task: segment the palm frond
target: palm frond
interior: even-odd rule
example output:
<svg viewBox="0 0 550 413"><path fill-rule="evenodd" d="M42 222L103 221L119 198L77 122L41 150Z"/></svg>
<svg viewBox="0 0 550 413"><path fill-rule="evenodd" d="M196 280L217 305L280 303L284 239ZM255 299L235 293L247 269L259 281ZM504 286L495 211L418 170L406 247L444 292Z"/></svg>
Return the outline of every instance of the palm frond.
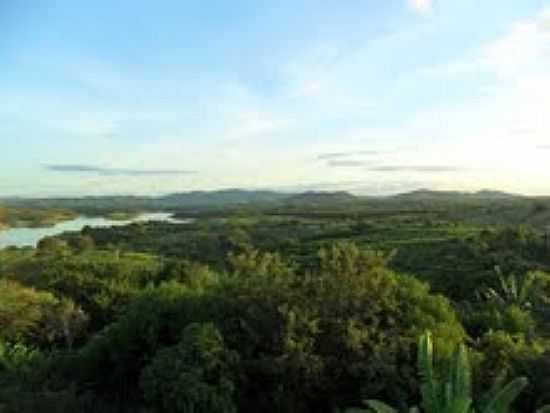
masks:
<svg viewBox="0 0 550 413"><path fill-rule="evenodd" d="M398 411L390 406L384 403L377 400L366 400L365 403L369 408L373 410L377 413L398 413Z"/></svg>
<svg viewBox="0 0 550 413"><path fill-rule="evenodd" d="M481 413L496 413L507 412L509 407L528 384L528 380L524 377L518 377L505 386L500 388L496 391L493 391L493 394L491 398L483 409Z"/></svg>
<svg viewBox="0 0 550 413"><path fill-rule="evenodd" d="M537 279L536 273L530 272L523 277L521 285L519 295L519 299L521 303L529 301L533 298L534 292L535 283Z"/></svg>

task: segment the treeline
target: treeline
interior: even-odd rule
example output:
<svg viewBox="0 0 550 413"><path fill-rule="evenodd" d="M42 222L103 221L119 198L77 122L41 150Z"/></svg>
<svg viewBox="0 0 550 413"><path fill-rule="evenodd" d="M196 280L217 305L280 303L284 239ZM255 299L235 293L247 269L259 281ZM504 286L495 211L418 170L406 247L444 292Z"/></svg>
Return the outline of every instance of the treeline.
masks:
<svg viewBox="0 0 550 413"><path fill-rule="evenodd" d="M73 198L49 198L45 199L3 198L0 202L11 208L33 210L71 210L83 215L100 216L115 212L134 214L140 212L163 211L176 213L183 217L202 217L225 216L239 211L253 214L259 212L267 214L305 218L323 217L327 219L337 219L351 217L369 219L406 213L433 215L456 222L466 222L479 225L528 225L543 231L550 220L550 197L529 197L492 191L482 191L475 193L468 193L449 191L431 191L423 190L386 197L355 196L346 192L324 192L282 193L270 191L252 191L233 189L216 191L199 191L171 194L159 197L111 196Z"/></svg>

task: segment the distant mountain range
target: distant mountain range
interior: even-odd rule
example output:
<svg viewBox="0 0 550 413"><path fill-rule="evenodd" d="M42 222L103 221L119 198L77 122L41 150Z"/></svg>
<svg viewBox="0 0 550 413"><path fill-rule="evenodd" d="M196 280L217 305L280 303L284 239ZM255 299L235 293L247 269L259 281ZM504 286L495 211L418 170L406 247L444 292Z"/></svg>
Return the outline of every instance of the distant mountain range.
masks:
<svg viewBox="0 0 550 413"><path fill-rule="evenodd" d="M344 191L329 192L325 192L307 191L309 192L300 193L288 196L283 200L287 204L318 204L327 202L332 203L338 203L354 201L360 198L348 192Z"/></svg>
<svg viewBox="0 0 550 413"><path fill-rule="evenodd" d="M279 192L263 190L226 189L228 190L208 191L196 191L170 194L156 199L166 205L181 206L199 206L222 205L250 204L255 203L267 203L280 201L289 198L289 194Z"/></svg>
<svg viewBox="0 0 550 413"><path fill-rule="evenodd" d="M500 199L523 198L525 196L493 190L483 190L475 192L451 191L438 191L426 189L417 190L405 193L394 195L393 198L420 199L428 199L432 198L439 199L477 199L481 200Z"/></svg>
<svg viewBox="0 0 550 413"><path fill-rule="evenodd" d="M76 198L44 198L40 199L14 198L5 198L0 201L6 205L26 207L48 207L65 208L83 211L121 210L219 208L231 206L284 204L289 205L312 205L342 203L350 203L357 200L382 199L397 201L428 201L432 200L449 201L472 200L498 200L528 198L519 195L493 190L484 190L476 192L446 191L438 191L426 189L422 189L400 194L384 197L357 196L345 191L328 192L324 191L312 191L300 193L288 193L266 190L225 189L212 191L195 191L175 193L157 197L139 196L99 196Z"/></svg>

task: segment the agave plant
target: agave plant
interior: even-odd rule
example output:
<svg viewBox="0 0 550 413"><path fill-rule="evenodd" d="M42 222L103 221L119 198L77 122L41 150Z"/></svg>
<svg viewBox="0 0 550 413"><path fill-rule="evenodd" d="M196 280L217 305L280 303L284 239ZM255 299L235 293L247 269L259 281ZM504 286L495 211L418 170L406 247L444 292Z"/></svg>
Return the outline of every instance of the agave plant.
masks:
<svg viewBox="0 0 550 413"><path fill-rule="evenodd" d="M462 344L457 348L453 356L450 370L445 373L434 368L433 353L433 344L430 332L426 333L419 338L418 345L418 365L422 381L421 385L422 409L425 413L474 413L471 385L472 381L471 370L466 347ZM520 377L503 386L500 379L482 399L479 404L479 413L507 413L511 404L527 385L527 378ZM368 407L378 413L397 413L397 410L377 400L369 400L365 402ZM417 407L409 409L409 412L420 412ZM537 413L550 413L550 410L542 410Z"/></svg>

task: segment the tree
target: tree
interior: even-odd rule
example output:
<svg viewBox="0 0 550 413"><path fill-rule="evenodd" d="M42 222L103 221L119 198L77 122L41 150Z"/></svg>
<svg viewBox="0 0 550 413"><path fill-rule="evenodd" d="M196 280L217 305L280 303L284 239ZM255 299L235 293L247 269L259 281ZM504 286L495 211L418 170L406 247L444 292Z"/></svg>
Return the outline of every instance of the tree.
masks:
<svg viewBox="0 0 550 413"><path fill-rule="evenodd" d="M38 338L41 333L41 325L46 317L47 311L56 305L57 301L52 294L45 292L40 292L30 288L25 287L15 282L6 280L0 280L0 339L8 341L14 341L24 339Z"/></svg>
<svg viewBox="0 0 550 413"><path fill-rule="evenodd" d="M52 309L53 311L49 318L49 328L47 329L51 331L51 339L62 338L69 350L72 349L75 339L84 332L89 320L88 316L70 299L64 298Z"/></svg>
<svg viewBox="0 0 550 413"><path fill-rule="evenodd" d="M38 255L52 255L58 257L70 255L70 250L69 246L67 242L61 239L54 237L47 237L40 240L37 245L37 251Z"/></svg>
<svg viewBox="0 0 550 413"><path fill-rule="evenodd" d="M184 329L181 340L177 345L162 350L155 356L150 365L144 369L141 378L141 385L147 402L163 411L174 413L235 413L236 409L233 399L235 387L232 369L238 359L236 353L226 349L223 338L217 328L212 323L202 324L195 323L190 325Z"/></svg>
<svg viewBox="0 0 550 413"><path fill-rule="evenodd" d="M95 242L93 238L89 235L81 235L76 238L73 243L75 250L80 253L86 252L94 249L95 247Z"/></svg>
<svg viewBox="0 0 550 413"><path fill-rule="evenodd" d="M82 332L87 322L87 318L80 308L70 300L66 299L60 300L50 293L29 288L13 281L5 280L0 280L0 340L15 341L22 340L42 344L51 343L62 338L70 348L76 336Z"/></svg>

